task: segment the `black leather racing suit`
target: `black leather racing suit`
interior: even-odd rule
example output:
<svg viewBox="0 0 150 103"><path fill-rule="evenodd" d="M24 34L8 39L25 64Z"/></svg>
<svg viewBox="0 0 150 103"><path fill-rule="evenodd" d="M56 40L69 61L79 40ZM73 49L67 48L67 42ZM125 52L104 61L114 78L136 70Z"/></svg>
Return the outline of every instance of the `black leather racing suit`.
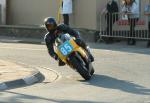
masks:
<svg viewBox="0 0 150 103"><path fill-rule="evenodd" d="M56 59L57 55L54 51L53 46L54 43L56 38L57 38L57 34L63 32L63 33L67 33L71 35L72 36L76 37L76 43L82 47L82 48L86 49L87 46L83 40L81 40L79 33L72 29L68 26L64 24L59 24L61 25L58 25L56 29L52 31L50 31L46 34L44 39L46 43L47 48L50 55L52 57L55 59Z"/></svg>

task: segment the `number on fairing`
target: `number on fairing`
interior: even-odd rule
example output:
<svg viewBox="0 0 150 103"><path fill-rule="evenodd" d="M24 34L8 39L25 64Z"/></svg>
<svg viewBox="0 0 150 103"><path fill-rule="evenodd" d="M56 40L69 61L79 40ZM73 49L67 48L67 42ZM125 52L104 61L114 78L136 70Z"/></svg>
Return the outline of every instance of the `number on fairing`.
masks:
<svg viewBox="0 0 150 103"><path fill-rule="evenodd" d="M68 55L71 51L72 53L73 47L69 42L65 42L64 44L59 47L59 48L61 52L64 56Z"/></svg>
<svg viewBox="0 0 150 103"><path fill-rule="evenodd" d="M72 47L71 45L67 43L67 44L64 45L65 49L69 52L71 52L73 48Z"/></svg>
<svg viewBox="0 0 150 103"><path fill-rule="evenodd" d="M65 48L63 47L61 47L60 50L63 55L67 55L68 54Z"/></svg>

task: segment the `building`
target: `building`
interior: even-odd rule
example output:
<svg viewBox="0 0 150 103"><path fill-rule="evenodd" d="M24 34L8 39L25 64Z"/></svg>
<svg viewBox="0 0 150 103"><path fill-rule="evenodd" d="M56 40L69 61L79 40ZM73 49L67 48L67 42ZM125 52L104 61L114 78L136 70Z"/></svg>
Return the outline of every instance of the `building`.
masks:
<svg viewBox="0 0 150 103"><path fill-rule="evenodd" d="M59 0L4 0L7 1L7 7L6 12L7 16L6 20L8 21L6 23L9 25L42 25L43 23L44 18L50 16L57 18L57 16L59 8ZM107 2L107 0L73 0L73 13L71 16L71 26L75 27L76 28L83 28L95 30L99 30L100 17L101 13ZM143 7L147 2L149 0L141 0L145 2L143 2L139 1L141 8L141 12L143 12ZM116 0L120 6L121 0Z"/></svg>

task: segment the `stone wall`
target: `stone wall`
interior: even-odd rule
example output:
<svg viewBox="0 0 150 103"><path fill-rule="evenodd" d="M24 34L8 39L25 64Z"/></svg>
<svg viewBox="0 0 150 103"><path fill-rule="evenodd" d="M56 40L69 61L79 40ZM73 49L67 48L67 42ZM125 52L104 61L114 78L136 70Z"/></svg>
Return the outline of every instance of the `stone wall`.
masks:
<svg viewBox="0 0 150 103"><path fill-rule="evenodd" d="M44 36L47 32L44 27L36 26L17 26L5 25L1 25L0 28L0 36L4 36L17 37L29 38L40 39L44 38ZM84 29L78 28L73 28L76 30L80 32L81 36L85 41L92 42L94 41L94 35L95 31L93 30Z"/></svg>

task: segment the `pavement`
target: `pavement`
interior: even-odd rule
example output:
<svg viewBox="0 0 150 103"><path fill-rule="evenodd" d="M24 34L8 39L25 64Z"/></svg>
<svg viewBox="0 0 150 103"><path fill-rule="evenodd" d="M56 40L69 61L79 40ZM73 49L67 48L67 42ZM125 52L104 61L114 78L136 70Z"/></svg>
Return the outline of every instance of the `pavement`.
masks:
<svg viewBox="0 0 150 103"><path fill-rule="evenodd" d="M38 44L46 44L44 42L44 38L39 38L41 39L37 38L25 38L21 37L23 38L17 37L4 36L0 36L0 42L5 43L25 43Z"/></svg>
<svg viewBox="0 0 150 103"><path fill-rule="evenodd" d="M8 61L0 59L0 91L3 90L5 90L17 88L25 86L28 86L38 82L48 82L50 83L55 81L61 77L57 72L51 69L42 67L33 67L26 65L22 63L16 63L13 61ZM43 38L39 39L35 38L22 38L16 37L4 36L0 36L0 42L3 43L21 43L38 44L45 44Z"/></svg>
<svg viewBox="0 0 150 103"><path fill-rule="evenodd" d="M21 64L13 63L15 62L5 61L0 59L0 90L4 90L9 89L20 87L28 85L31 85L44 79L44 77L42 73L38 70L34 68ZM26 38L22 38L6 36L0 36L0 42L5 43L25 43L40 44L44 44L44 42L42 38L40 39Z"/></svg>
<svg viewBox="0 0 150 103"><path fill-rule="evenodd" d="M39 72L41 71L37 71L39 70L32 67L27 66L23 64L20 64L8 61L2 60L0 58L0 90L3 90L10 89L23 86L28 85L30 85L40 81L43 79L44 79L44 76Z"/></svg>

